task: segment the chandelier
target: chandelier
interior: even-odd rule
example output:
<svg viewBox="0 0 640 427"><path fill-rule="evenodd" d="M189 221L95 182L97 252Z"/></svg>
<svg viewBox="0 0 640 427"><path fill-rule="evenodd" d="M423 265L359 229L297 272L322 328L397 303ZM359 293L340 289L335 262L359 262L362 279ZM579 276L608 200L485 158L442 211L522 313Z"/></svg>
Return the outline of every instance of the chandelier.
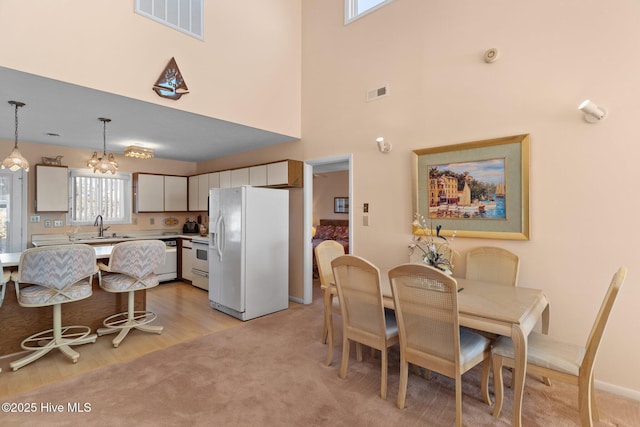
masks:
<svg viewBox="0 0 640 427"><path fill-rule="evenodd" d="M146 159L150 158L154 156L154 151L151 149L138 146L127 146L124 151L124 155L128 157L138 158L142 159Z"/></svg>
<svg viewBox="0 0 640 427"><path fill-rule="evenodd" d="M22 155L18 149L18 108L24 106L25 104L21 102L15 101L9 101L8 104L14 105L15 109L15 143L14 148L10 155L2 161L1 168L3 169L7 168L13 172L17 171L22 168L27 172L29 171L29 164L27 160Z"/></svg>
<svg viewBox="0 0 640 427"><path fill-rule="evenodd" d="M87 161L87 166L93 168L93 172L108 173L115 174L118 168L118 163L116 162L112 153L106 154L106 123L110 122L112 119L104 118L97 119L103 122L103 157L97 157L97 152L94 152L92 157Z"/></svg>

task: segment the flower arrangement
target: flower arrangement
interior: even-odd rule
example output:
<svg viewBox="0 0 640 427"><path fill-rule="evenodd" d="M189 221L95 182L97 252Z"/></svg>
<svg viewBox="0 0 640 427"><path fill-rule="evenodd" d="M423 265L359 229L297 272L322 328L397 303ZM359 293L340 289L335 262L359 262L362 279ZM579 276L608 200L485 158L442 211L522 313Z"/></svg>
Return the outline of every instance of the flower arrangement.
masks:
<svg viewBox="0 0 640 427"><path fill-rule="evenodd" d="M416 249L422 251L422 259L424 263L439 269L451 275L453 266L452 261L452 250L449 246L455 237L456 233L455 231L449 240L440 234L442 227L441 225L437 225L434 232L432 225L428 228L424 216L417 213L414 216L413 225L422 231L418 234L414 234L411 244L409 246L409 255L412 255Z"/></svg>

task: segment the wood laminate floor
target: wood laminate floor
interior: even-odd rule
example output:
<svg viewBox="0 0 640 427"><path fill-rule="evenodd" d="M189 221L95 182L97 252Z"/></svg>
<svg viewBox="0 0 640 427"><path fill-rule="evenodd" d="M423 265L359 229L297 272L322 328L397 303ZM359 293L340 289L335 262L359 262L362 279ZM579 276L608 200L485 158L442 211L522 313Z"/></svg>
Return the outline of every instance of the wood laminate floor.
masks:
<svg viewBox="0 0 640 427"><path fill-rule="evenodd" d="M188 284L177 281L162 284L147 292L147 309L156 313L158 317L152 324L163 325L165 330L159 335L132 330L117 349L113 347L111 341L116 335L106 335L98 338L96 343L72 347L81 354L78 361L75 365L58 350L54 350L40 359L14 372L9 368L9 363L21 356L0 358L0 399L50 383L72 377L105 366L127 360L192 339L241 324L241 321L212 309L209 305L207 292ZM73 303L64 305L63 310L72 309Z"/></svg>

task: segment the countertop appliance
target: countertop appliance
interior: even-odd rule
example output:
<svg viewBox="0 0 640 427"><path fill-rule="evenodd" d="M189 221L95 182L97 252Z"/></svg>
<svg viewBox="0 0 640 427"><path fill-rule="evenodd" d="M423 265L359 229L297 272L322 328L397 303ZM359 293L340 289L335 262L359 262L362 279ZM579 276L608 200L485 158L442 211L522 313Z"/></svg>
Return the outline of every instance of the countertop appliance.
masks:
<svg viewBox="0 0 640 427"><path fill-rule="evenodd" d="M208 260L209 244L207 237L195 237L191 239L192 247L192 252L193 256L192 261L192 284L197 287L205 290L209 290L209 262Z"/></svg>
<svg viewBox="0 0 640 427"><path fill-rule="evenodd" d="M209 295L210 305L214 308L244 321L288 308L289 213L289 195L287 190L242 186L242 187L210 189L209 258Z"/></svg>

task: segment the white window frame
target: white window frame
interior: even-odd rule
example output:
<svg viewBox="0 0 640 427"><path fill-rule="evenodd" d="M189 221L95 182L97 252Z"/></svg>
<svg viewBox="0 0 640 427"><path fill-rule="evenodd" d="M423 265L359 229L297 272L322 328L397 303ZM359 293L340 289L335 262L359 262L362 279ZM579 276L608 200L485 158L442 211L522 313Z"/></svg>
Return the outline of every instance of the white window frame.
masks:
<svg viewBox="0 0 640 427"><path fill-rule="evenodd" d="M67 216L67 224L75 226L84 225L93 225L96 215L102 215L104 224L132 224L132 174L127 172L116 172L116 174L97 174L88 169L69 169L69 210ZM83 220L75 220L74 216L75 196L76 198L75 181L75 177L85 177L99 179L119 179L124 181L123 204L123 217L117 219L109 218L99 207L95 214L94 218Z"/></svg>
<svg viewBox="0 0 640 427"><path fill-rule="evenodd" d="M345 9L344 18L344 24L346 25L360 18L393 2L395 0L383 0L378 4L358 13L358 4L359 0L344 0Z"/></svg>
<svg viewBox="0 0 640 427"><path fill-rule="evenodd" d="M148 18L176 30L195 38L204 41L204 0L135 0L135 13ZM172 6L176 6L178 26L167 19L167 10ZM199 22L194 22L195 17L192 8L192 4L197 4L200 10ZM180 25L188 18L188 28ZM193 31L194 26L200 28L200 33ZM184 9L188 9L187 16L183 16ZM164 17L158 16L161 11ZM146 10L151 9L151 14Z"/></svg>

